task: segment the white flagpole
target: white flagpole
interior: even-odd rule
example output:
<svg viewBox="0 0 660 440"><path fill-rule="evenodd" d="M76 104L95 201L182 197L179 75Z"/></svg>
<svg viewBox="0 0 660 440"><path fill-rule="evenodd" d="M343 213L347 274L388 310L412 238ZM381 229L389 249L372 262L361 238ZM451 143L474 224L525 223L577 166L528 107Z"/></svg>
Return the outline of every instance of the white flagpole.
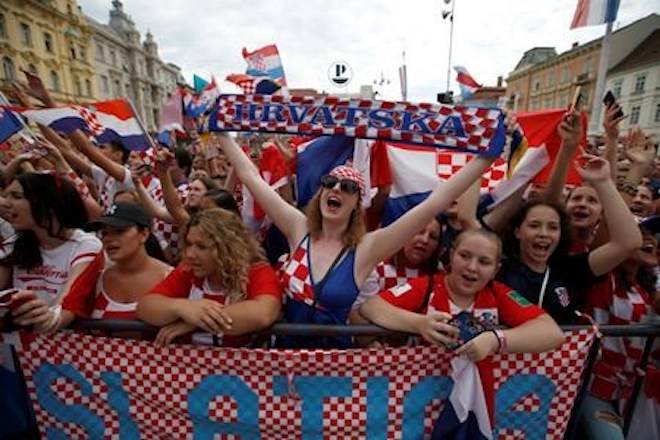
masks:
<svg viewBox="0 0 660 440"><path fill-rule="evenodd" d="M602 40L600 57L594 94L592 102L591 115L588 132L590 134L596 134L599 130L601 110L603 106L602 101L605 91L605 82L609 63L610 51L610 38L613 26L613 22L607 22L605 34Z"/></svg>
<svg viewBox="0 0 660 440"><path fill-rule="evenodd" d="M126 100L129 104L131 108L140 127L144 133L150 145L150 147L155 148L155 144L149 133L145 128L135 107L130 99L126 98L125 97Z"/></svg>

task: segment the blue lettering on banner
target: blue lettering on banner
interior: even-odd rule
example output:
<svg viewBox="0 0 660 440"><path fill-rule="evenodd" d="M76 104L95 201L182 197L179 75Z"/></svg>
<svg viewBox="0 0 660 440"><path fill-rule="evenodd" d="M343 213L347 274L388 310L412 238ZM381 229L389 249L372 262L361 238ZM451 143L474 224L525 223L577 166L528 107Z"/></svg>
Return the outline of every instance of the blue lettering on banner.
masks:
<svg viewBox="0 0 660 440"><path fill-rule="evenodd" d="M284 110L283 106L274 104L267 104L263 107L261 122L267 122L273 119L279 122L286 122L286 118L282 115L282 111ZM271 109L274 116L274 118L271 117Z"/></svg>
<svg viewBox="0 0 660 440"><path fill-rule="evenodd" d="M356 123L356 117L358 112L362 112L362 113L366 112L362 109L353 107L348 107L346 110L346 114L344 126L347 127L355 127Z"/></svg>
<svg viewBox="0 0 660 440"><path fill-rule="evenodd" d="M123 388L122 383L122 377L121 373L115 372L102 372L101 378L108 388L108 403L114 409L118 416L119 420L119 437L121 440L130 439L140 439L139 429L133 420L130 415L130 402L128 394Z"/></svg>
<svg viewBox="0 0 660 440"><path fill-rule="evenodd" d="M311 107L301 107L294 105L288 105L289 114L292 122L298 124L302 122L305 118Z"/></svg>
<svg viewBox="0 0 660 440"><path fill-rule="evenodd" d="M387 426L389 409L388 400L388 395L389 379L386 377L371 377L367 379L367 440L387 440Z"/></svg>
<svg viewBox="0 0 660 440"><path fill-rule="evenodd" d="M448 116L443 122L435 134L442 135L448 135L465 138L466 136L464 128L460 117L456 116Z"/></svg>
<svg viewBox="0 0 660 440"><path fill-rule="evenodd" d="M93 393L92 385L71 364L61 364L57 365L46 362L38 367L33 376L38 401L40 406L57 419L63 422L72 423L82 426L86 431L89 438L103 438L105 428L103 419L92 412L82 405L67 405L60 401L51 388L55 381L62 378L75 382L80 388L81 394L90 397ZM65 432L56 428L49 427L46 432L47 439L64 440L68 438Z"/></svg>
<svg viewBox="0 0 660 440"><path fill-rule="evenodd" d="M394 127L395 123L391 112L383 109L377 109L369 112L369 127L373 128L382 129L388 129Z"/></svg>
<svg viewBox="0 0 660 440"><path fill-rule="evenodd" d="M248 107L248 119L252 121L252 120L256 120L258 119L257 114L257 110L260 106L258 104L250 103Z"/></svg>
<svg viewBox="0 0 660 440"><path fill-rule="evenodd" d="M407 393L404 399L402 440L423 438L424 430L424 426L425 408L433 399L446 400L450 393L454 383L450 377L430 376L422 379Z"/></svg>
<svg viewBox="0 0 660 440"><path fill-rule="evenodd" d="M549 413L551 402L556 392L556 385L549 379L542 375L532 375L521 374L511 377L499 387L495 400L496 416L496 425L495 432L505 429L518 430L524 432L524 438L531 440L541 440L546 437ZM513 406L530 394L536 396L540 402L538 410L530 412L518 411L513 411Z"/></svg>
<svg viewBox="0 0 660 440"><path fill-rule="evenodd" d="M320 123L324 126L334 126L335 122L331 111L329 107L325 106L319 106L309 122L312 124L316 124ZM318 122L318 118L320 114L322 117L322 122Z"/></svg>
<svg viewBox="0 0 660 440"><path fill-rule="evenodd" d="M433 134L428 125L426 124L425 119L433 115L425 114L416 118L415 118L413 114L409 112L403 112L403 119L401 125L401 130L406 131L421 131L425 134ZM417 126L418 130L413 129L412 126Z"/></svg>
<svg viewBox="0 0 660 440"><path fill-rule="evenodd" d="M244 439L261 439L258 423L258 397L244 381L235 376L216 375L206 377L189 392L187 402L190 416L193 422L193 439L213 439L216 434L235 434ZM238 404L238 422L216 422L208 419L208 410L210 402L218 396L231 396Z"/></svg>

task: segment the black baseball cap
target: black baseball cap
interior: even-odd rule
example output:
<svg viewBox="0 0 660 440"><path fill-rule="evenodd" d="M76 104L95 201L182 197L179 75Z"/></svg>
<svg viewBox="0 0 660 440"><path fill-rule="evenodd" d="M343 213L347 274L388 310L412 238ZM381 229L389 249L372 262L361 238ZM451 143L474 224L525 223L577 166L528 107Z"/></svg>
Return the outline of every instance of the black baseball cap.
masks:
<svg viewBox="0 0 660 440"><path fill-rule="evenodd" d="M638 225L643 228L655 234L660 232L660 215L651 215L638 220Z"/></svg>
<svg viewBox="0 0 660 440"><path fill-rule="evenodd" d="M122 202L115 204L107 211L105 215L88 224L87 229L91 231L98 230L105 226L120 228L126 228L132 226L151 227L151 218L141 206L133 203Z"/></svg>

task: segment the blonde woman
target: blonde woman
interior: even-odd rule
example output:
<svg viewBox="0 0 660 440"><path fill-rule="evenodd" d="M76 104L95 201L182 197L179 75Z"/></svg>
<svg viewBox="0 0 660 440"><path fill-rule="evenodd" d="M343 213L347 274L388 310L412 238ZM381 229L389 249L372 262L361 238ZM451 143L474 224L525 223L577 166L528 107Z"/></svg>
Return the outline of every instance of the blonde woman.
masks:
<svg viewBox="0 0 660 440"><path fill-rule="evenodd" d="M366 234L361 200L368 191L357 169L345 166L337 167L321 179L320 188L303 213L282 199L261 177L256 167L236 143L225 133L219 137L221 147L236 171L237 176L253 195L256 201L286 237L291 251L289 260L281 266L281 276L286 297L284 316L288 322L323 324L346 324L350 315L364 299L359 297L361 288L377 264L391 256L405 245L439 213L443 211L481 176L496 158L476 157L446 182L439 183L436 189L422 202L387 227ZM286 337L279 344L286 347L309 347L342 348L350 346L350 340L339 338L308 338Z"/></svg>
<svg viewBox="0 0 660 440"><path fill-rule="evenodd" d="M149 293L139 300L137 314L139 318L151 324L163 327L156 338L156 344L166 345L175 338L200 329L207 333L195 333L192 337L193 343L233 346L245 345L250 339L244 335L269 327L279 316L281 305L281 290L275 272L266 261L261 248L236 214L220 208L214 208L194 213L184 228L184 261L165 279Z"/></svg>

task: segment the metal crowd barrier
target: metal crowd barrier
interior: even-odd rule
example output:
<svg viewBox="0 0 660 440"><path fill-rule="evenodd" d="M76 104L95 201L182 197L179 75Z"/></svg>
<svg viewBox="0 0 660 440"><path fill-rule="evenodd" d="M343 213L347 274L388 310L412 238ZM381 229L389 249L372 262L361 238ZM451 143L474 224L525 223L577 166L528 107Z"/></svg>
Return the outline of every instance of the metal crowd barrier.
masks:
<svg viewBox="0 0 660 440"><path fill-rule="evenodd" d="M278 323L260 334L265 335L335 336L383 336L399 334L375 325L328 325ZM645 337L646 341L639 368L642 372L646 369L655 338L660 335L660 322L655 323L632 325L611 325L599 326L600 333L605 337ZM110 320L80 320L75 322L74 328L81 330L104 334L120 333L121 332L140 333L147 336L151 335L155 336L159 328L140 321ZM577 410L580 406L588 385L588 380L599 353L601 339L597 338L592 345L583 374L581 386L576 399L564 439L571 440L577 438ZM638 375L634 384L633 393L624 416L624 435L628 433L634 409L642 386L643 376ZM565 331L570 331L588 328L590 326L569 325L560 327ZM33 425L29 429L31 438L39 433L36 427L36 421L32 418Z"/></svg>

